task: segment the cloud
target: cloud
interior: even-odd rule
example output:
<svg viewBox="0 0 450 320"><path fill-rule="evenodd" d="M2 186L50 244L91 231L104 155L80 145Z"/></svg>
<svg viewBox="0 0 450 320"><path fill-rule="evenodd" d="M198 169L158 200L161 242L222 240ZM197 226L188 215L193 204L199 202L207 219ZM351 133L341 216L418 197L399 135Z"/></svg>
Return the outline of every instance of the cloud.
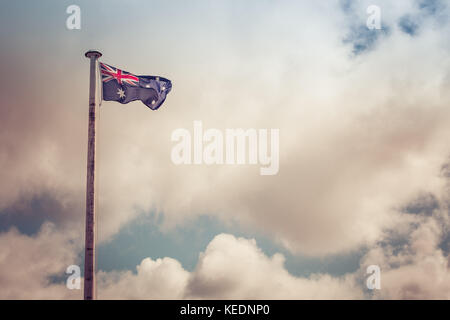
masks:
<svg viewBox="0 0 450 320"><path fill-rule="evenodd" d="M442 242L445 238L450 226L448 206L441 202L439 208L434 201L430 203L428 197L421 197L415 203L417 208L423 207L421 211L415 211L411 220L403 219L404 226L396 228L397 239L393 241L386 237L384 241L371 248L361 262L362 266L373 264L379 265L381 269L381 290L373 295L373 298L390 299L450 299L450 255L442 246Z"/></svg>
<svg viewBox="0 0 450 320"><path fill-rule="evenodd" d="M170 258L158 259L154 261L149 258L144 259L138 267L136 275L130 272L116 273L101 272L100 276L102 280L99 289L99 298L126 299L251 299L437 299L450 299L450 256L439 247L443 236L449 227L448 208L435 208L431 216L425 208L422 213L407 214L384 240L371 247L360 261L360 270L337 277L326 274L312 274L308 277L295 277L284 268L284 256L277 253L270 257L264 254L253 239L237 238L229 234L219 234L209 244L204 252L200 254L195 271L188 272L182 268L179 262ZM381 269L381 290L368 291L365 286L367 277L366 270L368 265L378 265ZM426 207L427 198L421 206Z"/></svg>
<svg viewBox="0 0 450 320"><path fill-rule="evenodd" d="M377 245L371 248L361 261L361 270L338 277L326 274L313 274L308 277L294 277L284 268L284 258L280 253L269 257L260 250L253 239L237 238L228 234L217 235L200 255L195 270L190 273L183 269L177 261L169 258L153 260L145 258L138 267L136 275L130 272L118 273L100 273L101 283L99 290L99 298L110 299L368 299L448 299L450 295L450 256L445 256L438 246L440 236L442 232L442 226L433 218L424 216L408 223L407 242L398 248L391 245ZM365 288L367 275L366 267L375 264L381 268L381 290L370 291Z"/></svg>
<svg viewBox="0 0 450 320"><path fill-rule="evenodd" d="M98 272L98 294L99 298L110 299L182 299L189 277L189 273L181 265L178 261L168 257L154 261L148 257L144 259L137 268L137 275L133 274L131 271L123 272L114 272L110 273L102 272Z"/></svg>
<svg viewBox="0 0 450 320"><path fill-rule="evenodd" d="M396 237L384 237L384 241L372 246L360 262L360 270L337 277L327 274L312 274L307 277L292 276L284 267L284 255L277 253L269 257L258 247L254 239L238 238L230 234L219 234L209 243L204 252L200 253L195 269L189 273L177 260L167 257L154 260L150 257L143 259L134 272L128 271L97 271L98 299L368 299L448 299L450 295L450 256L444 254L439 245L445 229L449 226L448 216L438 208L431 214L404 214L411 219L403 219L393 231ZM82 290L67 290L63 280L51 281L52 277L63 274L65 269L77 260L76 253L80 248L72 242L73 237L57 232L52 224L45 224L35 237L26 236L13 229L0 235L0 245L5 248L0 255L0 283L3 289L0 294L1 299L80 299ZM381 268L381 290L368 291L365 287L367 278L366 267L375 264ZM403 242L397 240L404 237Z"/></svg>
<svg viewBox="0 0 450 320"><path fill-rule="evenodd" d="M81 248L73 241L74 235L69 232L63 233L57 230L53 224L49 223L44 223L40 230L35 236L29 236L19 233L16 229L12 228L7 232L0 233L0 246L2 249L0 255L0 299L73 299L80 298L80 291L74 290L68 290L64 284L52 281L52 276L63 274L68 266L74 264L77 260L77 253Z"/></svg>
<svg viewBox="0 0 450 320"><path fill-rule="evenodd" d="M419 8L429 14L434 15L440 11L444 10L446 6L445 2L441 0L422 0L418 1Z"/></svg>
<svg viewBox="0 0 450 320"><path fill-rule="evenodd" d="M290 275L283 265L284 259L282 255L276 254L271 257L266 256L257 246L254 240L238 238L228 234L220 234L213 239L204 252L200 254L196 269L190 273L183 269L178 261L169 258L159 259L155 261L148 258L144 259L138 267L136 275L130 272L118 273L100 273L99 298L106 299L256 299L348 299L362 297L362 292L354 281L353 277L334 278L328 275L317 274L307 278L300 278Z"/></svg>
<svg viewBox="0 0 450 320"><path fill-rule="evenodd" d="M209 244L204 252L200 253L196 267L192 272L186 272L176 260L165 258L154 261L149 258L144 259L138 267L136 275L130 272L120 273L102 273L104 281L100 289L103 293L100 298L135 298L142 299L158 297L157 292L161 292L161 297L180 299L378 299L450 299L450 256L444 245L450 229L449 202L449 193L445 192L438 196L429 193L419 194L405 206L402 212L389 229L384 230L383 235L379 241L366 249L366 253L359 262L360 267L357 271L338 277L327 274L312 274L307 277L296 277L289 273L284 266L284 256L278 253L269 257L259 248L253 239L238 238L229 234L219 234ZM370 265L378 265L381 270L381 290L367 290L366 285L367 275L366 268ZM450 184L448 180L443 190L447 190Z"/></svg>
<svg viewBox="0 0 450 320"><path fill-rule="evenodd" d="M409 16L405 16L401 18L399 22L399 26L402 31L411 35L412 36L416 35L417 32L419 27L418 23L411 17Z"/></svg>

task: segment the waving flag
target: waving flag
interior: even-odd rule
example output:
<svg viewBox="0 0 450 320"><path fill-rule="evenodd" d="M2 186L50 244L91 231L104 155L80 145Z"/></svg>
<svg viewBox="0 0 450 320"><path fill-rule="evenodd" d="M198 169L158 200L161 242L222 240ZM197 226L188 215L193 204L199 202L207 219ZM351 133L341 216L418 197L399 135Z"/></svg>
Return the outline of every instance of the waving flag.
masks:
<svg viewBox="0 0 450 320"><path fill-rule="evenodd" d="M100 62L100 71L102 79L103 89L103 100L108 101L116 101L120 103L125 104L136 100L140 100L151 109L155 110L159 108L165 100L172 87L171 81L162 77L154 76L138 76L106 64Z"/></svg>

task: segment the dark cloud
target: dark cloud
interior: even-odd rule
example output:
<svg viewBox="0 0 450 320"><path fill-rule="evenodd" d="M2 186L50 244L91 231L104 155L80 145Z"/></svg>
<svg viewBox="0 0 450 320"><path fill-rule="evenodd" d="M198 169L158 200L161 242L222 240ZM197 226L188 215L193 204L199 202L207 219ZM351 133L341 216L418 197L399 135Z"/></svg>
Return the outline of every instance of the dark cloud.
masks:
<svg viewBox="0 0 450 320"><path fill-rule="evenodd" d="M344 43L352 45L353 51L352 49L353 54L358 55L369 51L375 48L378 41L383 38L389 35L390 31L389 27L383 24L380 30L374 29L370 29L365 25L360 25L351 28L347 35L343 40Z"/></svg>
<svg viewBox="0 0 450 320"><path fill-rule="evenodd" d="M417 20L417 18L413 18L413 17L409 15L404 15L406 16L401 17L398 23L399 26L402 31L412 36L416 35L419 29L419 24Z"/></svg>
<svg viewBox="0 0 450 320"><path fill-rule="evenodd" d="M419 0L418 5L419 8L424 12L431 15L435 15L443 11L446 6L446 3L442 0Z"/></svg>
<svg viewBox="0 0 450 320"><path fill-rule="evenodd" d="M341 0L339 1L340 7L344 12L348 13L352 12L352 11L354 7L355 1L351 0Z"/></svg>
<svg viewBox="0 0 450 320"><path fill-rule="evenodd" d="M444 230L444 234L440 243L439 246L440 249L443 250L444 254L450 258L450 228L448 227L447 226ZM450 269L450 264L449 267Z"/></svg>
<svg viewBox="0 0 450 320"><path fill-rule="evenodd" d="M35 194L30 197L23 196L16 202L0 211L0 230L6 230L10 226L14 226L23 233L28 235L32 235L36 233L44 222L50 221L58 227L63 228L76 225L81 227L84 221L84 209L82 204L84 199L80 197L74 201L70 198L69 199L60 197L49 191L43 191L39 194Z"/></svg>
<svg viewBox="0 0 450 320"><path fill-rule="evenodd" d="M422 214L427 216L431 216L435 210L441 208L438 200L433 194L429 193L423 193L414 200L404 207L403 211L407 213L414 214Z"/></svg>

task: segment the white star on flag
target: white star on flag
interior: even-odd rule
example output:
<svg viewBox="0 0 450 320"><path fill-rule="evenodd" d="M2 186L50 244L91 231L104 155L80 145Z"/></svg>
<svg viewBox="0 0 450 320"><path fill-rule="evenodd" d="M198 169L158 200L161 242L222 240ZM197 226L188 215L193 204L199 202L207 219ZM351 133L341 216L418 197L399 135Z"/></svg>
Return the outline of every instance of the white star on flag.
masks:
<svg viewBox="0 0 450 320"><path fill-rule="evenodd" d="M125 98L125 93L123 89L122 88L118 88L117 94L118 94L120 98Z"/></svg>

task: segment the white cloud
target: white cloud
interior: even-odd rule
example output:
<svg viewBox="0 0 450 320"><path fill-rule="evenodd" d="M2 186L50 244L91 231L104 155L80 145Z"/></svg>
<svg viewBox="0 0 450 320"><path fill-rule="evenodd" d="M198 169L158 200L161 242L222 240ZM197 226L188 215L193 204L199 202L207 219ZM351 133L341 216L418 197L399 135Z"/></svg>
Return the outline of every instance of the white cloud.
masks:
<svg viewBox="0 0 450 320"><path fill-rule="evenodd" d="M220 234L215 237L200 256L196 269L190 273L183 269L179 262L170 258L158 259L154 261L149 258L144 259L138 267L136 275L130 272L118 273L100 273L99 298L108 299L246 299L349 299L362 297L362 292L355 281L353 276L338 278L321 274L313 275L309 278L300 278L292 275L284 268L284 258L280 253L268 258L257 246L254 240L238 238L228 234Z"/></svg>
<svg viewBox="0 0 450 320"><path fill-rule="evenodd" d="M98 277L98 294L99 298L110 299L182 299L188 280L190 273L183 269L180 263L176 260L167 257L155 261L149 258L145 258L137 268L137 273L136 275L129 271L125 272L114 273L99 272Z"/></svg>
<svg viewBox="0 0 450 320"><path fill-rule="evenodd" d="M75 236L70 232L61 232L55 229L54 225L50 223L45 223L37 235L33 236L29 236L22 234L14 228L6 232L0 233L0 299L75 299L81 297L81 290L68 290L64 284L52 282L51 277L57 275L62 275L68 266L74 264L77 259L76 253L81 249L73 240Z"/></svg>

